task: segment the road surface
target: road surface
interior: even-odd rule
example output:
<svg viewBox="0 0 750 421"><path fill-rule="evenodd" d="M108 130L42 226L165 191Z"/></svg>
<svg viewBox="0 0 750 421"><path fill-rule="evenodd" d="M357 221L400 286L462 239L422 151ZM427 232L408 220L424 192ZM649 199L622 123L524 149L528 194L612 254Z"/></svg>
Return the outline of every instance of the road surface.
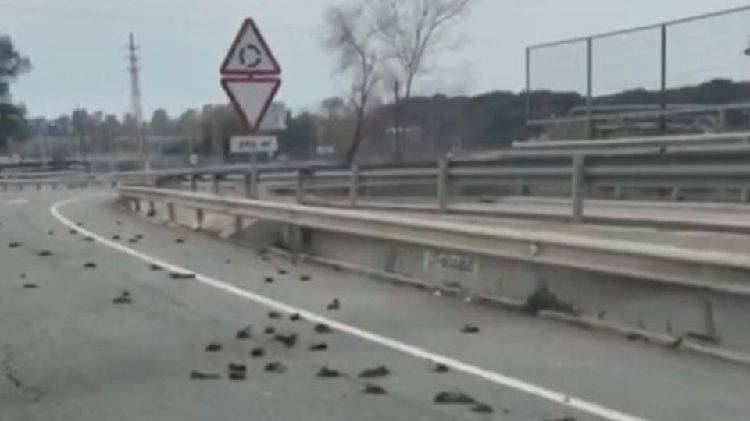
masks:
<svg viewBox="0 0 750 421"><path fill-rule="evenodd" d="M106 192L80 191L11 192L0 195L0 356L0 420L267 420L481 420L746 421L750 408L747 392L750 368L463 302L324 268L294 264L276 257L266 261L253 251L220 240L118 212ZM493 414L473 412L477 405L434 404L436 394L456 390L492 407ZM282 334L298 334L296 346L288 348L263 332L269 326ZM383 378L363 379L357 376L364 369L385 365L391 374ZM227 364L247 365L247 380L227 380ZM315 376L325 365L344 374L337 379ZM222 376L220 380L193 380L190 375L193 370ZM383 386L385 396L361 393L368 383ZM323 320L335 330L329 334L315 333L314 324ZM285 373L267 372L264 367L271 362L283 363ZM252 324L252 339L239 340L235 333ZM196 279L172 279L170 272L197 274ZM451 368L445 374L431 371L438 360ZM248 356L252 348L263 348L267 355L261 359ZM325 342L329 349L311 353L309 345ZM132 304L112 303L128 291ZM477 334L461 333L464 324L480 328ZM338 311L326 309L335 297L342 303ZM205 352L211 342L223 346L220 352ZM301 312L305 320L289 320L294 312ZM270 311L280 311L282 319L269 318ZM83 224L73 235L68 225ZM167 270L151 270L154 263Z"/></svg>

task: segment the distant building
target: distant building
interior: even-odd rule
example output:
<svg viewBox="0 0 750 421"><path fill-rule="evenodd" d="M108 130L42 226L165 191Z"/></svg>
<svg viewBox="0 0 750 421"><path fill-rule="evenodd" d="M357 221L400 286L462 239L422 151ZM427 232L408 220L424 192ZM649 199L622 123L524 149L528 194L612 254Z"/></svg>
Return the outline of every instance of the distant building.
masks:
<svg viewBox="0 0 750 421"><path fill-rule="evenodd" d="M261 122L260 127L260 131L281 131L286 129L286 123L288 110L284 103L278 102L273 102L270 106L264 118Z"/></svg>

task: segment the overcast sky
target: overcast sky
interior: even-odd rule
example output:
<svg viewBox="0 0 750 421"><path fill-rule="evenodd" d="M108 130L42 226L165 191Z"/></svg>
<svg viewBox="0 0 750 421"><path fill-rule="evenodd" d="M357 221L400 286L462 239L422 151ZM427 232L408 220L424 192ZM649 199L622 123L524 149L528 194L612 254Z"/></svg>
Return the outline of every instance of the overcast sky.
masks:
<svg viewBox="0 0 750 421"><path fill-rule="evenodd" d="M155 107L165 107L172 113L209 103L226 102L220 86L218 67L244 16L254 17L283 67L283 85L278 98L295 109L313 108L324 98L342 93L345 83L333 76L331 60L318 44L323 11L333 0L11 0L0 0L0 33L9 33L19 49L33 61L33 72L24 76L12 88L15 100L25 102L32 115L57 116L78 106L122 115L128 109L129 92L125 46L129 32L134 32L141 47L143 104L148 116ZM464 24L470 42L440 63L444 71L422 87L425 91L470 94L500 89L521 90L524 83L524 50L527 45L653 23L748 4L746 0L481 0ZM566 75L565 66L579 66L578 52L558 54L547 59L543 71ZM629 65L644 57L650 64L654 56L650 50L644 54L639 48L649 43L622 44L620 51L636 55L628 60ZM715 61L734 72L745 62L733 51L727 62ZM608 82L611 88L620 87L620 75ZM706 34L718 32L712 27ZM699 62L706 64L705 56Z"/></svg>

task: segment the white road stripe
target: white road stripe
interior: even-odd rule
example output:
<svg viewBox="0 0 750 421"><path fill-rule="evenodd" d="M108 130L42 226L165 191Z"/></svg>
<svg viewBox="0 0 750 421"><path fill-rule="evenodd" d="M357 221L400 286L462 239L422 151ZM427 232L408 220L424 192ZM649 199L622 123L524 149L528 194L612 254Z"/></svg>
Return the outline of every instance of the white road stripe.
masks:
<svg viewBox="0 0 750 421"><path fill-rule="evenodd" d="M455 370L475 376L496 384L514 389L587 413L612 421L648 421L647 419L631 415L549 389L497 372L485 369L377 334L318 315L243 289L210 277L189 270L127 247L121 244L98 235L84 228L78 226L60 213L60 208L85 198L79 197L55 203L50 210L51 214L65 225L93 238L99 243L151 264L157 264L171 271L196 274L196 281L212 287L274 309L289 313L299 313L305 318L314 322L328 324L331 328L421 359L443 364Z"/></svg>
<svg viewBox="0 0 750 421"><path fill-rule="evenodd" d="M18 205L25 204L29 202L29 199L25 198L18 198L14 199L11 199L6 201L7 204L11 204Z"/></svg>

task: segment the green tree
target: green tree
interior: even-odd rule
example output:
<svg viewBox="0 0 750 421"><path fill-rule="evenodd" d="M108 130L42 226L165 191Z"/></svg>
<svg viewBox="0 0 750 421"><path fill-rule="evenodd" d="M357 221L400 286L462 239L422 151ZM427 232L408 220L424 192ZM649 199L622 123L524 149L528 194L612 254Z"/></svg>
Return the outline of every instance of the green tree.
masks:
<svg viewBox="0 0 750 421"><path fill-rule="evenodd" d="M30 60L19 53L15 48L9 36L5 35L0 35L0 148L7 148L8 137L22 137L25 126L25 108L21 106L17 106L12 103L10 93L10 83L14 81L16 77L31 70Z"/></svg>
<svg viewBox="0 0 750 421"><path fill-rule="evenodd" d="M280 133L279 138L279 154L284 154L292 158L302 159L311 157L315 148L318 143L318 138L316 116L306 112L304 112L295 117L290 115L287 121L287 129Z"/></svg>

